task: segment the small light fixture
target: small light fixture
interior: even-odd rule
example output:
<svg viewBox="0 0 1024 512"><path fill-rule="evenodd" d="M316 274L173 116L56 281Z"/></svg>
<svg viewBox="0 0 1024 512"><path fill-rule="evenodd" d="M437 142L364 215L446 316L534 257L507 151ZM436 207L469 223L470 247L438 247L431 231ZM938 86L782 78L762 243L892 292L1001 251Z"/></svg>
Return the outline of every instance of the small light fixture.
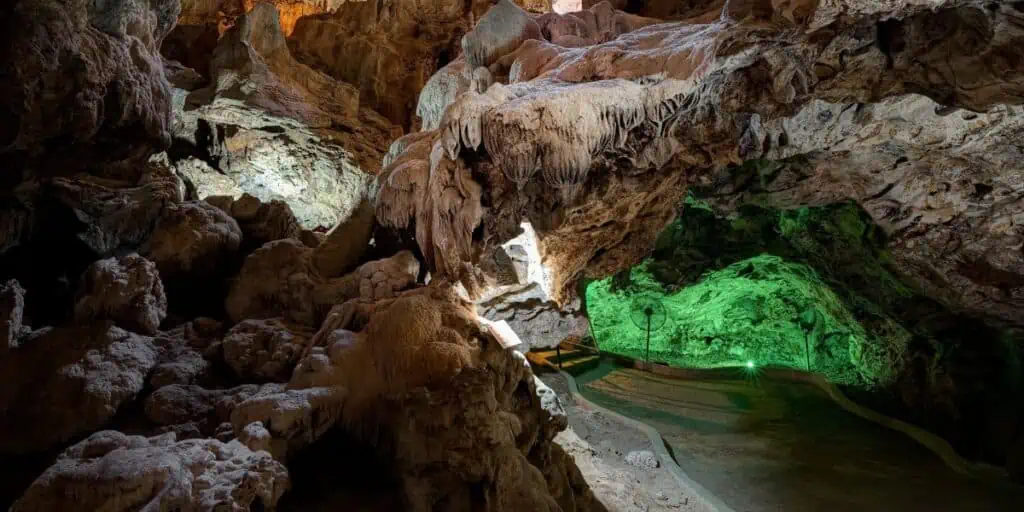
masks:
<svg viewBox="0 0 1024 512"><path fill-rule="evenodd" d="M746 364L746 367L749 369L753 369L755 366L754 362L749 360L748 360Z"/></svg>

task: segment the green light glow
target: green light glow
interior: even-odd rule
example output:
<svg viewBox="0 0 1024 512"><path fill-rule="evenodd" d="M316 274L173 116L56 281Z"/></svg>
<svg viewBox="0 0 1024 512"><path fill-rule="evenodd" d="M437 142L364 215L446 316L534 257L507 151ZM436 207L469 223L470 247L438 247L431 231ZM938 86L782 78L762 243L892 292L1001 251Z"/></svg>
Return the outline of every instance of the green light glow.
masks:
<svg viewBox="0 0 1024 512"><path fill-rule="evenodd" d="M587 308L593 334L603 349L640 359L645 357L645 332L634 325L629 316L629 306L635 297L647 295L664 303L668 318L663 328L650 334L650 358L673 366L704 368L735 366L753 368L755 360L762 366L777 366L803 369L809 359L811 367L835 382L873 386L889 380L893 354L886 353L890 343L866 332L837 295L810 267L765 253L706 274L696 284L667 292L651 272L651 260L636 266L627 274L590 283L586 291Z"/></svg>

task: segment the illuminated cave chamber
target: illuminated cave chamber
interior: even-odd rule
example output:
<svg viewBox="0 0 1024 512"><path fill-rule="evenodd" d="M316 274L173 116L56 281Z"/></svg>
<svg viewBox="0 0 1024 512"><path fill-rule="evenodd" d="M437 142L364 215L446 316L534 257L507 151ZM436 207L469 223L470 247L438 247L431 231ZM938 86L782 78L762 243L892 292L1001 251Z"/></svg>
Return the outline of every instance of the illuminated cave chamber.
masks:
<svg viewBox="0 0 1024 512"><path fill-rule="evenodd" d="M630 305L640 297L655 298L664 304L668 318L664 326L651 334L650 359L681 367L708 368L748 364L805 369L823 373L830 381L869 389L895 385L907 369L915 334L901 316L914 302L938 310L936 304L927 304L894 274L883 236L867 215L853 204L779 211L749 205L730 218L718 216L710 207L690 196L682 207L680 215L660 236L653 256L632 269L588 285L585 300L593 334L603 349L640 359L645 356L646 333L629 319Z"/></svg>

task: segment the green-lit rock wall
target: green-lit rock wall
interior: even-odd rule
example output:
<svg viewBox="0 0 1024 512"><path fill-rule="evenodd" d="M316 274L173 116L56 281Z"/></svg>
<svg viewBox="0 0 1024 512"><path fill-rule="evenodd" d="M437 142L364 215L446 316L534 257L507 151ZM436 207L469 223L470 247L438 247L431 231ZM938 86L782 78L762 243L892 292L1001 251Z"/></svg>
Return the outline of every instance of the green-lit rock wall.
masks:
<svg viewBox="0 0 1024 512"><path fill-rule="evenodd" d="M883 339L878 333L866 331L839 297L805 264L788 262L777 256L765 254L734 263L723 269L708 273L696 284L669 292L650 272L651 261L631 269L629 284L619 287L609 279L591 283L587 289L587 304L593 334L602 349L638 358L646 356L646 330L631 320L631 305L649 298L661 302L666 313L666 321L650 338L650 358L676 366L706 368L753 364L813 369L823 373L835 382L872 387L891 384L899 370L910 335L895 322L887 320L888 337Z"/></svg>
<svg viewBox="0 0 1024 512"><path fill-rule="evenodd" d="M678 218L660 237L653 257L627 272L587 285L586 299L593 335L603 349L637 358L646 357L646 332L630 319L630 306L641 298L653 298L663 304L668 316L664 326L651 334L650 358L676 366L705 368L748 364L813 369L838 383L867 388L891 386L902 372L912 334L886 312L914 295L890 272L882 238L858 208L851 204L777 212L750 206L731 219L719 218L708 208L690 197Z"/></svg>

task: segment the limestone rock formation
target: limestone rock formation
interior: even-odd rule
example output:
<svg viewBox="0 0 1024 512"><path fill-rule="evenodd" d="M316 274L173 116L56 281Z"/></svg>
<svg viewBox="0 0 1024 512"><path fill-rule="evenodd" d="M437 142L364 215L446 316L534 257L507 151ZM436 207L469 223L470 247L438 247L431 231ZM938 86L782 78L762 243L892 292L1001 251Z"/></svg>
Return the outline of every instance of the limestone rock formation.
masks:
<svg viewBox="0 0 1024 512"><path fill-rule="evenodd" d="M295 365L305 349L308 342L312 336L311 332L304 333L302 328L284 323L278 319L246 320L236 325L226 334L222 343L225 362L232 368L239 377L248 380L265 380L285 382L290 379Z"/></svg>
<svg viewBox="0 0 1024 512"><path fill-rule="evenodd" d="M194 385L173 384L158 389L145 399L144 408L146 417L156 425L168 427L184 425L191 425L202 435L212 437L220 425L230 421L232 412L237 406L257 393L260 388L254 384L246 384L226 389L208 389Z"/></svg>
<svg viewBox="0 0 1024 512"><path fill-rule="evenodd" d="M19 0L5 3L3 13L3 56L0 62L0 95L3 99L0 155L5 161L4 183L21 179L20 174L65 175L85 170L102 172L112 177L138 177L138 171L149 156L170 146L171 96L158 52L162 39L173 27L180 9L177 0L132 0L116 2L67 2L52 0Z"/></svg>
<svg viewBox="0 0 1024 512"><path fill-rule="evenodd" d="M240 224L245 235L246 245L254 248L262 246L269 242L286 238L299 238L301 230L297 221L288 203L278 200L273 200L264 204L257 198L248 194L244 194L232 203L230 212Z"/></svg>
<svg viewBox="0 0 1024 512"><path fill-rule="evenodd" d="M36 223L46 223L67 231L67 235L76 238L98 257L112 256L118 249L138 247L149 237L157 220L169 204L181 201L180 181L159 165L149 165L140 183L136 184L99 179L85 175L55 179L41 188L38 201L46 205L46 217L40 216Z"/></svg>
<svg viewBox="0 0 1024 512"><path fill-rule="evenodd" d="M499 81L484 93L464 92L449 108L434 135L418 139L393 160L381 177L382 193L377 215L386 224L400 229L415 224L417 238L431 271L471 280L471 264L483 252L509 238L523 218L532 221L542 239L542 251L552 271L559 301L572 293L568 286L580 275L603 275L639 260L672 214L667 208L678 201L690 181L709 180L714 170L732 162L794 154L790 134L781 137L770 120L807 120L796 113L814 101L866 103L909 92L925 93L950 105L980 110L998 102L1016 102L1017 90L993 71L1001 51L1018 35L1009 6L990 10L972 7L935 13L908 6L893 10L872 8L812 9L796 20L734 22L724 17L703 24L671 23L643 28L650 20L612 12L620 37L575 51L540 40L530 40L497 59L490 72ZM836 36L841 30L874 25L882 14L905 19L886 28L887 45L857 46L865 36ZM953 82L950 71L926 76L907 57L919 51L939 69L978 69L973 84L992 83L986 89ZM608 12L606 5L591 8L590 33L598 34L600 11ZM837 61L837 54L863 48L855 64ZM933 57L937 45L957 56L949 63ZM562 29L553 13L545 26L549 38ZM482 228L484 244L471 247L468 235ZM476 192L477 181L468 176L487 174L486 191ZM480 214L480 197L488 197L487 215ZM653 54L642 49L660 46L666 51ZM939 44L937 26L949 33ZM967 26L988 26L987 31L973 32ZM465 159L473 150L485 158Z"/></svg>
<svg viewBox="0 0 1024 512"><path fill-rule="evenodd" d="M7 453L25 453L52 448L60 443L101 428L113 417L121 405L133 399L144 387L146 377L157 362L158 353L150 338L101 324L88 327L48 328L37 331L24 340L22 346L0 358L0 373L8 378L0 393L0 451Z"/></svg>
<svg viewBox="0 0 1024 512"><path fill-rule="evenodd" d="M222 211L204 202L190 201L169 206L159 219L143 250L143 254L156 264L162 278L168 282L193 279L208 279L216 276L225 265L229 264L241 242L242 234L237 223Z"/></svg>
<svg viewBox="0 0 1024 512"><path fill-rule="evenodd" d="M567 338L580 338L586 335L589 329L588 319L582 314L579 298L561 306L549 299L538 283L528 283L524 285L499 288L497 294L478 303L482 316L493 321L505 320L530 349L553 348Z"/></svg>
<svg viewBox="0 0 1024 512"><path fill-rule="evenodd" d="M402 480L402 493L408 510L448 509L456 504L468 504L486 510L605 510L591 493L569 457L551 439L566 426L566 419L556 400L545 399L523 355L505 350L473 311L472 305L456 297L452 291L432 287L410 291L398 298L382 301L363 332L330 340L332 345L314 347L284 390L254 396L236 409L231 420L239 433L258 420L271 435L270 449L280 456L295 450L315 449L315 441L332 428L340 428L359 436L374 432L375 444L383 449ZM484 498L474 498L473 488L482 489Z"/></svg>
<svg viewBox="0 0 1024 512"><path fill-rule="evenodd" d="M221 360L221 339L224 333L222 324L216 320L201 317L180 325L170 330L161 332L154 336L154 344L159 350L159 358L149 378L149 384L154 390L173 384L185 385L206 383L215 376L215 363Z"/></svg>
<svg viewBox="0 0 1024 512"><path fill-rule="evenodd" d="M269 243L248 257L226 300L226 308L233 321L257 318L271 318L283 315L290 320L311 327L318 325L330 307L354 298L376 299L393 297L416 282L420 265L410 252L402 252L388 259L366 263L352 272L341 277L327 277L320 275L312 261L319 250L327 250L328 242L313 250L293 238Z"/></svg>
<svg viewBox="0 0 1024 512"><path fill-rule="evenodd" d="M34 511L66 509L125 511L132 510L250 510L254 508L272 509L290 485L286 468L265 452L253 452L237 441L226 443L210 439L177 441L173 433L152 437L130 436L114 431L101 431L64 451L53 466L35 481L22 498L12 506L11 511Z"/></svg>
<svg viewBox="0 0 1024 512"><path fill-rule="evenodd" d="M0 287L0 358L5 353L19 346L18 338L22 335L25 291L16 280L10 280Z"/></svg>
<svg viewBox="0 0 1024 512"><path fill-rule="evenodd" d="M112 258L96 261L84 274L78 300L75 305L75 319L82 324L110 319L122 327L139 333L154 334L167 314L167 299L155 264L136 254L131 254L120 258Z"/></svg>
<svg viewBox="0 0 1024 512"><path fill-rule="evenodd" d="M272 4L262 3L238 18L236 25L222 36L213 54L210 86L192 91L176 89L174 100L176 147L171 152L177 171L187 180L197 200L213 195L238 196L245 191L266 202L276 199L287 201L303 228L329 227L347 218L366 194L394 127L374 112L359 107L359 92L351 86L337 81L296 61L290 53L280 27L278 14Z"/></svg>
<svg viewBox="0 0 1024 512"><path fill-rule="evenodd" d="M436 70L458 57L461 38L491 6L490 0L443 0L432 2L402 2L390 0L383 2L346 2L333 13L299 19L289 40L289 46L301 61L325 72L340 81L355 85L360 92L360 101L383 115L393 123L405 129L415 127L413 117L418 95Z"/></svg>
<svg viewBox="0 0 1024 512"><path fill-rule="evenodd" d="M983 114L963 110L944 113L941 105L924 96L910 95L852 109L840 104L813 102L792 118L765 124L765 140L786 139L787 145L773 144L766 159L759 165L764 178L750 180L753 164L728 177L723 172L713 177L702 192L713 197L712 204L722 211L733 211L745 202L780 208L824 205L852 199L862 206L889 237L889 247L904 279L929 296L954 309L962 309L1012 324L1020 324L1018 309L1024 305L1023 285L1024 255L1020 249L1024 234L1011 219L1024 213L1024 203L1012 198L1023 185L1011 170L1016 166L1014 155L1023 148L1013 142L1024 127L1024 113L1017 107L999 106Z"/></svg>

